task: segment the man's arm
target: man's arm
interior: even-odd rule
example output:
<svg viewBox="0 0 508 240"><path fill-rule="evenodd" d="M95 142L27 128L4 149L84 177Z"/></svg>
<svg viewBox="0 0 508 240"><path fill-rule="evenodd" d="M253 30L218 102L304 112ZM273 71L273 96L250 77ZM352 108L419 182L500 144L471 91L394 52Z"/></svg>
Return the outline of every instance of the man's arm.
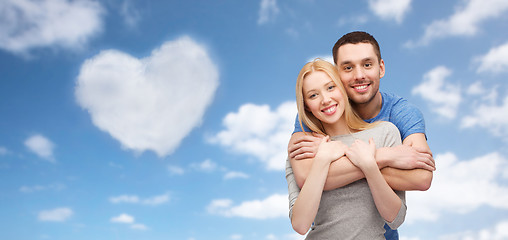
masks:
<svg viewBox="0 0 508 240"><path fill-rule="evenodd" d="M380 149L376 154L376 159L379 160L380 165L388 165L392 167L388 168L382 168L382 174L393 189L400 190L416 190L425 191L430 188L433 176L433 170L435 170L435 165L431 150L428 145L424 133L415 133L406 137L403 142L403 145L397 147ZM406 169L411 169L416 168L412 170L403 170Z"/></svg>
<svg viewBox="0 0 508 240"><path fill-rule="evenodd" d="M420 169L406 170L390 167L384 167L390 164L395 164L400 162L390 160L395 156L400 157L408 154L408 151L400 153L395 150L391 152L384 149L379 149L380 153L376 152L376 161L379 154L383 159L379 165L388 184L395 190L427 190L430 186L432 178L432 171ZM299 155L293 153L299 149L300 159L304 153L306 157L315 155L317 148L314 148L314 141L318 143L317 138L301 132L297 132L292 135L289 143L288 150L295 179L299 187L302 187L312 163L312 158L306 158L303 160L296 160ZM343 157L331 164L324 189L329 190L335 189L346 185L360 179L364 178L363 173L346 158L348 157ZM426 152L432 158L430 151L423 134L412 134L405 139L403 144ZM305 151L301 151L302 147L306 147ZM414 149L409 148L409 153ZM294 147L300 144L300 148ZM408 150L407 147L401 150Z"/></svg>

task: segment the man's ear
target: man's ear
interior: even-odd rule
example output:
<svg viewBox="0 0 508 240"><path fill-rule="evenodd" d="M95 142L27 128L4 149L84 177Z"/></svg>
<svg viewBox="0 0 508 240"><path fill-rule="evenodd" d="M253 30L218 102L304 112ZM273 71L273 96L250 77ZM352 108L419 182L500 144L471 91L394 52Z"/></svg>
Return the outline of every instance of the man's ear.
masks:
<svg viewBox="0 0 508 240"><path fill-rule="evenodd" d="M380 63L380 70L379 75L380 73L380 80L383 76L384 78L385 72L385 66L384 61L385 60L381 59L379 65Z"/></svg>

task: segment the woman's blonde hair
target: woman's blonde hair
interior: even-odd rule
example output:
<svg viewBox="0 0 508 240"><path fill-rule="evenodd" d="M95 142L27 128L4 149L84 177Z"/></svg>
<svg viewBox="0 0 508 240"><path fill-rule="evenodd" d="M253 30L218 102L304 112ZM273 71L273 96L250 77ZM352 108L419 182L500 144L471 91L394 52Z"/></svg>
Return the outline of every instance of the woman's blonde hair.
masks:
<svg viewBox="0 0 508 240"><path fill-rule="evenodd" d="M312 113L306 109L304 96L303 95L303 80L311 73L318 71L326 73L340 90L342 95L345 100L344 116L348 127L352 130L361 131L372 127L372 125L362 120L352 108L348 97L344 87L340 80L337 68L332 64L327 61L319 59L315 59L315 60L304 65L298 76L296 84L296 98L299 118L299 122L304 133L303 123L314 132L327 135L321 121L315 117Z"/></svg>

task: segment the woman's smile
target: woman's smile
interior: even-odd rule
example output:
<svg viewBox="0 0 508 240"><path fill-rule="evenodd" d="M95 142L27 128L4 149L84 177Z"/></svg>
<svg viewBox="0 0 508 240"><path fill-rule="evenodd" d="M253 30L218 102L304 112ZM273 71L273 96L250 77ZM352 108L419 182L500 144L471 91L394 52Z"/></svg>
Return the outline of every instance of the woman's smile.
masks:
<svg viewBox="0 0 508 240"><path fill-rule="evenodd" d="M327 115L331 116L332 115L336 112L337 108L337 104L334 104L321 110L321 112L322 112Z"/></svg>

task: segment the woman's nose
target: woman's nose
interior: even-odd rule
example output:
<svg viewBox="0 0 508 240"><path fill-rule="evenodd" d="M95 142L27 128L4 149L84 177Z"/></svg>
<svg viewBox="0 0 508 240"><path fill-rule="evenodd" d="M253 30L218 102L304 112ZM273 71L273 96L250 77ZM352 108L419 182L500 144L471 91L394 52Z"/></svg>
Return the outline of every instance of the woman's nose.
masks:
<svg viewBox="0 0 508 240"><path fill-rule="evenodd" d="M323 105L325 105L330 102L331 102L331 97L325 94L324 93L322 101Z"/></svg>

